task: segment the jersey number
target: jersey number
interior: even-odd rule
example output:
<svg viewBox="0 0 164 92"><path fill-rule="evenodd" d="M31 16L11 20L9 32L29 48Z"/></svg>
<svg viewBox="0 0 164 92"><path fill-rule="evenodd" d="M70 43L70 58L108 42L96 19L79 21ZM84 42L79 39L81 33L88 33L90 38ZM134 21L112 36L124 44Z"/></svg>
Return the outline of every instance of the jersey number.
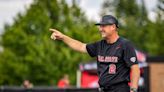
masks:
<svg viewBox="0 0 164 92"><path fill-rule="evenodd" d="M110 64L109 67L109 74L115 74L116 72L116 65L114 64Z"/></svg>

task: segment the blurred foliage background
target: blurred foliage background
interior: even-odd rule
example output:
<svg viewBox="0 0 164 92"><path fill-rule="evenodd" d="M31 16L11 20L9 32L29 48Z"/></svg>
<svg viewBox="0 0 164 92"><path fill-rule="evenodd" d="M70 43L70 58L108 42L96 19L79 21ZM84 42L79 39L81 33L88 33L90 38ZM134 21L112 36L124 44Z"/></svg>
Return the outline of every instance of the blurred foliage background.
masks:
<svg viewBox="0 0 164 92"><path fill-rule="evenodd" d="M94 24L96 22L87 20L87 18L84 13L76 3L75 0L72 0L72 5L70 6L63 0L34 0L34 1L30 8L27 10L25 14L18 14L14 21L14 25L5 25L5 30L0 39L0 44L3 48L3 51L0 52L0 85L21 85L23 80L28 79L35 85L55 85L60 78L65 73L69 74L72 86L76 84L76 71L80 62L85 62L92 59L86 54L82 54L74 51L69 48L62 42L58 41L54 41L50 39L51 32L49 32L49 28L56 28L65 34L71 37L81 41L87 43L93 42L101 39L98 33L98 30ZM164 3L162 0L157 1L159 2L156 12L158 16L155 22L150 21L147 16L147 12L145 8L145 4L138 5L135 0L104 0L101 12L101 16L105 14L111 14L116 15L120 22L119 34L131 40L137 48L145 52L149 55L164 55L164 47L163 49L164 41L164 32L163 34L164 26L164 10L162 6Z"/></svg>

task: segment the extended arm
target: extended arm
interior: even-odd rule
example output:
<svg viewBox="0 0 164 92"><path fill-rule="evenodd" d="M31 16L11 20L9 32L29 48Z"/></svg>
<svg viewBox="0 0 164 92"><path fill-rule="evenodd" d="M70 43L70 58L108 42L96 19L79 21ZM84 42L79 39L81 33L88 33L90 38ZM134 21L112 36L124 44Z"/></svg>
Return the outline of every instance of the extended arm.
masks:
<svg viewBox="0 0 164 92"><path fill-rule="evenodd" d="M49 30L53 32L51 36L51 38L55 40L56 39L61 40L65 43L71 48L76 51L82 52L83 53L87 53L86 46L86 44L74 39L73 39L70 37L63 34L57 30L55 29L51 29Z"/></svg>

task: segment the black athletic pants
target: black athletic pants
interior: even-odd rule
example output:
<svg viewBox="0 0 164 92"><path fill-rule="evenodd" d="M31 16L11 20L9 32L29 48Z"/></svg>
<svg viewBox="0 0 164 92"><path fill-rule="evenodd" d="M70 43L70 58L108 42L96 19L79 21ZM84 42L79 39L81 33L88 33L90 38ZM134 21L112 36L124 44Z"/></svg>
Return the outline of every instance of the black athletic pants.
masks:
<svg viewBox="0 0 164 92"><path fill-rule="evenodd" d="M128 84L129 83L118 83L120 84L109 86L111 87L103 87L99 88L102 90L99 92L130 92L130 88Z"/></svg>

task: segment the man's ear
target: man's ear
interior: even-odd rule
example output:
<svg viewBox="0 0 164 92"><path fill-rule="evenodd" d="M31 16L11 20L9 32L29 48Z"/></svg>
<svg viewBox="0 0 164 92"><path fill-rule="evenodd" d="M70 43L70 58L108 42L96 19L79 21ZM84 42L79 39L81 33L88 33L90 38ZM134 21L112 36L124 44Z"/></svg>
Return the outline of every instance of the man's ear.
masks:
<svg viewBox="0 0 164 92"><path fill-rule="evenodd" d="M118 31L117 28L118 27L114 24L111 26L117 31Z"/></svg>
<svg viewBox="0 0 164 92"><path fill-rule="evenodd" d="M113 24L115 28L117 28L116 24Z"/></svg>

